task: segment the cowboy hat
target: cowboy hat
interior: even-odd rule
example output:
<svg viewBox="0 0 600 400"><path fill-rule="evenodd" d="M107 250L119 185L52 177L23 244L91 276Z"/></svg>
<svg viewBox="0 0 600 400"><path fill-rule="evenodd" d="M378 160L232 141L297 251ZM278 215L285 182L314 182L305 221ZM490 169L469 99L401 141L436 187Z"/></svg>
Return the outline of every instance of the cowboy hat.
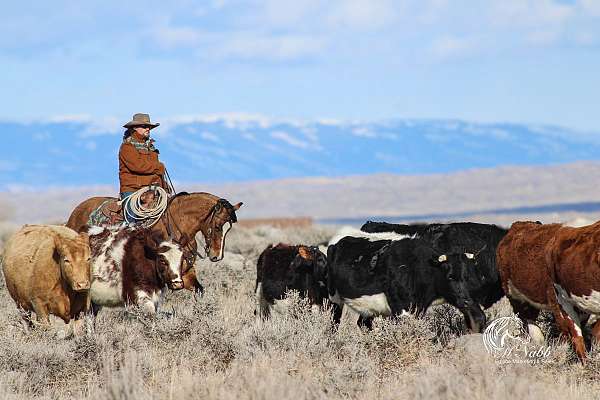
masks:
<svg viewBox="0 0 600 400"><path fill-rule="evenodd" d="M137 113L133 115L132 120L126 123L123 127L128 128L130 128L138 126L147 126L151 128L149 129L152 129L160 125L160 123L151 123L150 118L148 114L141 113Z"/></svg>

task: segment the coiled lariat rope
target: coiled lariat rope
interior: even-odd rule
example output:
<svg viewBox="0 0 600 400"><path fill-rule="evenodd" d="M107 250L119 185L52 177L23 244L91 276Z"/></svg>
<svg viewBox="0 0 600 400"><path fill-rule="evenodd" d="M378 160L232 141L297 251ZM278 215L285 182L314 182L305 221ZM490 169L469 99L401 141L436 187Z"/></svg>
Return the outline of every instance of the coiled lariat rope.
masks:
<svg viewBox="0 0 600 400"><path fill-rule="evenodd" d="M157 223L167 209L168 203L168 193L161 187L143 187L122 200L121 203L124 210L125 219L127 223L139 225L148 228ZM155 196L158 195L155 206L148 208L142 205L141 199L142 195L149 191L155 191Z"/></svg>

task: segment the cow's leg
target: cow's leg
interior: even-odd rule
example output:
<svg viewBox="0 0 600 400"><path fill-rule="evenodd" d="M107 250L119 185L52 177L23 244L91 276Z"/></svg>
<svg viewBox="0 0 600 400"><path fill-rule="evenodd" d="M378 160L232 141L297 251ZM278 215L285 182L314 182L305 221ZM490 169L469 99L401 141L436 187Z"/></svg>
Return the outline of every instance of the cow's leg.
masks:
<svg viewBox="0 0 600 400"><path fill-rule="evenodd" d="M262 286L262 282L258 282L257 284L255 298L256 305L255 312L256 319L259 321L263 321L269 319L271 314L271 306L264 296Z"/></svg>
<svg viewBox="0 0 600 400"><path fill-rule="evenodd" d="M30 310L26 310L20 307L18 309L20 315L22 319L22 324L25 331L27 334L34 326L34 325L32 321L32 313Z"/></svg>
<svg viewBox="0 0 600 400"><path fill-rule="evenodd" d="M581 325L578 314L568 300L568 296L565 290L557 284L553 284L554 288L548 288L548 298L557 324L563 334L570 338L574 349L581 362L585 364L586 355L585 342L582 334Z"/></svg>
<svg viewBox="0 0 600 400"><path fill-rule="evenodd" d="M202 295L204 291L204 288L197 279L195 268L191 268L183 274L182 279L184 284L184 288L193 292L197 294Z"/></svg>
<svg viewBox="0 0 600 400"><path fill-rule="evenodd" d="M467 327L471 333L481 333L484 328L486 323L486 319L485 315L478 304L473 302L466 302L462 307L457 307L461 312L464 316Z"/></svg>
<svg viewBox="0 0 600 400"><path fill-rule="evenodd" d="M514 313L519 317L525 326L527 326L529 336L531 337L536 344L541 345L545 344L545 338L543 333L539 327L535 322L538 316L540 311L534 307L526 303L513 299L509 299L511 305Z"/></svg>
<svg viewBox="0 0 600 400"><path fill-rule="evenodd" d="M50 326L50 321L47 306L37 299L32 302L33 310L35 313L37 322L41 325Z"/></svg>
<svg viewBox="0 0 600 400"><path fill-rule="evenodd" d="M591 331L592 338L596 345L600 345L600 318L593 323Z"/></svg>
<svg viewBox="0 0 600 400"><path fill-rule="evenodd" d="M334 330L335 328L336 330L340 323L343 311L343 306L339 306L341 305L335 303L331 303L332 318L333 326Z"/></svg>
<svg viewBox="0 0 600 400"><path fill-rule="evenodd" d="M140 290L136 292L136 305L140 307L145 313L153 315L156 314L157 308L157 303L156 294L152 295L149 294L144 291Z"/></svg>
<svg viewBox="0 0 600 400"><path fill-rule="evenodd" d="M365 327L369 330L373 330L373 321L374 317L372 316L362 316L362 315L358 317L357 323L359 327Z"/></svg>

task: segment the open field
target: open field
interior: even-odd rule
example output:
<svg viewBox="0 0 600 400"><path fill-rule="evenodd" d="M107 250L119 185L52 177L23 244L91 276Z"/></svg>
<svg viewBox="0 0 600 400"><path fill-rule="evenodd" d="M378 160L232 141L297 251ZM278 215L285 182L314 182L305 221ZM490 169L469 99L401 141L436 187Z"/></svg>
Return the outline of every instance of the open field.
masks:
<svg viewBox="0 0 600 400"><path fill-rule="evenodd" d="M600 388L600 355L594 350L586 366L579 365L568 345L559 342L545 323L546 331L552 339L551 354L544 364L496 364L483 347L480 335L465 335L461 315L449 306L435 306L425 318L403 317L397 320L376 319L374 332L360 331L350 320L334 333L328 312L313 313L305 303L293 295L287 314L275 315L271 321L258 325L253 316L255 263L259 253L269 243L280 242L316 244L327 240L334 231L321 227L279 229L270 227L236 228L229 235L225 260L214 264L199 262L197 268L206 290L202 297L196 298L186 291L170 293L163 310L175 315L149 319L132 310L104 310L99 314L94 331L80 337L63 339L65 328L60 321L51 329L24 333L16 309L0 279L0 399L188 399L453 399L560 399L569 398L596 399ZM508 304L504 299L487 312L489 317L511 314Z"/></svg>

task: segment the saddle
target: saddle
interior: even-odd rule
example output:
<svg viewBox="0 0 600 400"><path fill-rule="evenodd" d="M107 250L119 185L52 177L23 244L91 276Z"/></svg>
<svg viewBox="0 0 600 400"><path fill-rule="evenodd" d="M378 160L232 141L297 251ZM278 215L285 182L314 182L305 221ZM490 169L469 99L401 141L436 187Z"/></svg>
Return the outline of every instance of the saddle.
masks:
<svg viewBox="0 0 600 400"><path fill-rule="evenodd" d="M124 212L121 201L117 199L108 199L99 205L90 215L88 221L88 226L97 226L106 227L120 225L125 222ZM155 207L158 202L158 198L154 191L148 191L141 196L142 207L147 208Z"/></svg>
<svg viewBox="0 0 600 400"><path fill-rule="evenodd" d="M88 226L101 226L103 227L119 225L123 223L124 221L123 209L119 200L115 199L109 199L100 204L90 215L88 221Z"/></svg>

